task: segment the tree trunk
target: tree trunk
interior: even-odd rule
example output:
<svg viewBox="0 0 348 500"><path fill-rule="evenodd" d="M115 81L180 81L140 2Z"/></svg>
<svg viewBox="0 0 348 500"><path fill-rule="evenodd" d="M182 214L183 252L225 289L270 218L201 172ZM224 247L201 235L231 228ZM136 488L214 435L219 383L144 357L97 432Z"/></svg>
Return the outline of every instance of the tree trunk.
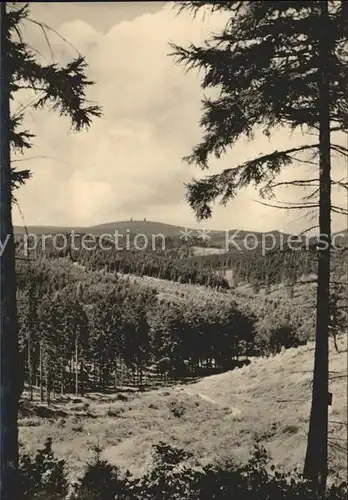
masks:
<svg viewBox="0 0 348 500"><path fill-rule="evenodd" d="M80 366L80 381L79 385L80 395L83 396L84 396L86 387L85 374L85 370L83 358L83 354L81 357Z"/></svg>
<svg viewBox="0 0 348 500"><path fill-rule="evenodd" d="M1 304L0 308L1 320L0 330L1 336L1 389L0 394L1 464L0 498L4 500L19 498L15 488L18 483L14 477L18 468L18 429L17 422L19 399L23 385L23 378L20 353L19 353L16 296L15 250L11 210L11 181L9 136L10 124L9 93L7 59L7 36L6 3L1 1L0 11L1 37L1 62L0 67L1 75L0 130L1 172L0 176L1 190L0 206L1 248L2 253L0 257L1 265Z"/></svg>
<svg viewBox="0 0 348 500"><path fill-rule="evenodd" d="M32 401L33 399L33 376L32 365L31 346L31 332L29 332L28 341L28 361L29 381L29 400Z"/></svg>
<svg viewBox="0 0 348 500"><path fill-rule="evenodd" d="M139 365L139 385L142 390L143 387L143 369L142 362L140 362Z"/></svg>
<svg viewBox="0 0 348 500"><path fill-rule="evenodd" d="M50 403L50 396L49 377L48 360L48 356L46 356L45 359L45 377L46 395L46 404L49 405Z"/></svg>
<svg viewBox="0 0 348 500"><path fill-rule="evenodd" d="M132 371L132 383L135 388L136 385L136 376L135 367L133 364L131 369Z"/></svg>
<svg viewBox="0 0 348 500"><path fill-rule="evenodd" d="M114 363L114 388L117 389L117 358Z"/></svg>
<svg viewBox="0 0 348 500"><path fill-rule="evenodd" d="M98 364L98 385L99 389L101 389L103 388L102 373L102 365L100 361Z"/></svg>
<svg viewBox="0 0 348 500"><path fill-rule="evenodd" d="M319 185L320 195L319 224L321 241L325 243L325 250L321 247L318 251L318 274L316 324L316 341L312 396L312 402L307 447L304 470L304 476L312 482L320 495L325 493L328 470L328 383L329 357L328 341L329 323L329 290L330 280L331 210L331 181L330 172L331 168L330 153L330 118L329 99L328 66L330 55L330 48L328 44L328 1L320 2L321 16L323 23L319 51L320 59L322 66L319 70L319 93L320 107L319 111L320 129L319 135L320 147L320 164Z"/></svg>
<svg viewBox="0 0 348 500"><path fill-rule="evenodd" d="M62 357L61 362L61 374L60 387L60 391L62 397L64 394L64 361Z"/></svg>
<svg viewBox="0 0 348 500"><path fill-rule="evenodd" d="M338 354L339 353L341 352L338 346L337 340L337 336L336 333L333 333L333 337L335 350Z"/></svg>
<svg viewBox="0 0 348 500"><path fill-rule="evenodd" d="M78 367L78 338L76 335L75 344L75 392L76 396L78 395L79 387Z"/></svg>
<svg viewBox="0 0 348 500"><path fill-rule="evenodd" d="M43 358L42 360L43 354L42 341L40 341L39 363L39 370L40 374L39 375L40 397L40 403L43 403L44 398L43 387Z"/></svg>

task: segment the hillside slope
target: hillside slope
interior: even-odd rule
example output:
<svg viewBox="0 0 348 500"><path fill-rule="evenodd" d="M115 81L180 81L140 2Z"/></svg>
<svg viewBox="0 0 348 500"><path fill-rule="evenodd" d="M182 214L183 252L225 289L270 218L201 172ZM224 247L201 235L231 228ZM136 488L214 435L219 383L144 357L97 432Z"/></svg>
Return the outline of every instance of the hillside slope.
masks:
<svg viewBox="0 0 348 500"><path fill-rule="evenodd" d="M170 224L156 221L138 220L128 220L126 221L117 221L90 226L82 227L77 227L71 226L67 227L41 226L27 226L27 232L30 234L55 234L62 233L67 234L72 232L92 234L96 236L100 236L106 234L113 235L116 230L122 235L131 234L144 234L150 237L157 235L162 235L166 238L177 238L184 243L194 237L201 241L204 246L217 245L224 249L228 247L227 242L231 237L230 246L232 250L240 248L242 249L246 246L254 244L254 236L260 243L263 235L267 235L265 241L270 245L269 238L273 238L278 242L282 237L285 241L289 236L289 234L283 234L276 230L263 233L263 232L241 230L237 229L213 230L206 229L206 237L202 236L202 228L186 228L183 226ZM14 232L17 238L26 234L26 230L23 226L14 226ZM187 231L187 239L183 237L186 229ZM248 243L248 239L252 234L252 241Z"/></svg>
<svg viewBox="0 0 348 500"><path fill-rule="evenodd" d="M103 455L109 462L138 474L143 472L150 460L151 446L160 440L192 451L201 464L230 457L244 461L248 460L254 441L259 439L269 451L275 462L287 468L303 464L310 406L314 345L309 344L304 347L289 350L272 358L254 359L249 366L222 374L204 378L195 383L171 387L146 393L128 393L126 397L115 394L108 396L96 394L77 400L66 398L51 405L51 413L60 412L43 418L36 405L23 400L23 415L20 421L20 438L26 450L34 451L49 436L53 437L54 448L58 455L66 458L72 475L76 475L91 456L91 448L97 444L104 450ZM331 345L330 365L331 377L330 389L333 394L333 405L330 411L330 471L346 478L347 420L347 352L337 353ZM341 350L347 349L346 337L342 337L339 343Z"/></svg>
<svg viewBox="0 0 348 500"><path fill-rule="evenodd" d="M39 234L44 233L67 233L71 231L89 233L96 235L101 235L105 233L110 234L117 230L122 234L126 234L127 231L133 234L144 234L148 235L157 234L162 234L166 237L180 237L181 233L185 228L182 226L176 225L153 221L139 220L117 221L90 226L80 227L71 226L67 227L41 226L28 226L27 228L29 233ZM16 235L25 234L25 228L21 226L15 226L14 231ZM223 235L223 231L213 231L211 232Z"/></svg>

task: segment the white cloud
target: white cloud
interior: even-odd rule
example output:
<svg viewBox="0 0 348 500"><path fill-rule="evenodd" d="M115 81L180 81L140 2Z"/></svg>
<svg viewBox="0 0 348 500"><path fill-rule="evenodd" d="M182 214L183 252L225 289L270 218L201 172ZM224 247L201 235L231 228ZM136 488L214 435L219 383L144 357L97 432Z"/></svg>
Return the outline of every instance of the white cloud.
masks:
<svg viewBox="0 0 348 500"><path fill-rule="evenodd" d="M173 58L168 57L170 40L180 44L203 41L209 33L223 25L223 18L218 16L194 19L187 15L177 16L169 5L156 13L142 15L131 21L118 22L105 34L82 20L90 4L80 4L81 20L71 22L67 21L55 28L87 57L89 65L88 76L96 82L89 95L104 107L104 117L96 121L88 132L70 134L68 121L45 111L38 113L35 120L28 116L28 122L36 134L35 147L28 156L43 155L65 161L49 159L28 162L35 176L19 193L18 197L28 224L87 225L116 220L144 218L191 226L196 224L194 216L184 199L185 190L183 184L201 173L180 160L200 139L199 121L202 93L197 75L193 72L185 74L183 68L174 64ZM249 188L225 208L217 207L212 219L203 225L213 228L240 228L266 230L283 227L295 215L260 206L252 201L257 194ZM291 139L286 131L280 130L270 142L263 137L258 137L251 143L241 142L221 161L213 163L213 171L217 171L274 148L281 149L305 140L297 135ZM54 35L53 49L57 59L64 60L74 55L73 50ZM37 30L26 33L33 45L51 57L44 38ZM283 173L283 178L293 177L302 167ZM16 210L14 214L15 223L22 223Z"/></svg>

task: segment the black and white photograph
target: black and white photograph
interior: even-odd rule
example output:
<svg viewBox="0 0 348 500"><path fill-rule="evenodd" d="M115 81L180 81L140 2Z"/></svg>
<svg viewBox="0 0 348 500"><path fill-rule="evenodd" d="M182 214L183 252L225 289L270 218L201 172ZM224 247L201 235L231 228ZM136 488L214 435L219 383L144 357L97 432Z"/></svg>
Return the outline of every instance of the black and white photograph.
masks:
<svg viewBox="0 0 348 500"><path fill-rule="evenodd" d="M0 496L2 500L343 500L348 497L348 355L348 3L344 0L271 1L261 0L181 0L177 1L1 2L0 157L1 368L0 373Z"/></svg>

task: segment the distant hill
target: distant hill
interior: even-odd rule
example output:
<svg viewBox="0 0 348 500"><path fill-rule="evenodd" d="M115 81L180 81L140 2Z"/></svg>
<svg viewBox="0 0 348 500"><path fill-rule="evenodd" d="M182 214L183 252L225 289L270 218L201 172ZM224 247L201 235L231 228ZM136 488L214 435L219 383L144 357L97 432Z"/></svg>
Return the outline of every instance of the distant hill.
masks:
<svg viewBox="0 0 348 500"><path fill-rule="evenodd" d="M15 236L20 237L27 233L30 234L54 234L75 232L76 233L89 233L98 236L105 234L113 234L116 230L121 234L144 234L148 236L161 234L167 238L177 238L183 241L189 241L193 237L201 241L203 246L208 247L212 245L218 246L222 248L226 248L226 241L233 235L235 235L234 241L238 244L251 234L259 240L261 240L263 234L267 234L266 242L272 240L272 233L278 242L282 234L277 230L267 233L232 229L228 231L218 230L208 230L188 228L182 226L153 221L135 220L131 221L127 221L117 221L91 226L83 227L69 226L27 226L27 230L22 226L15 226L14 229ZM187 240L184 237L186 230ZM288 235L283 235L283 237L288 237ZM250 245L253 245L251 240ZM205 239L204 234L207 236Z"/></svg>
<svg viewBox="0 0 348 500"><path fill-rule="evenodd" d="M135 220L131 221L118 221L91 226L87 229L93 234L100 234L113 232L117 230L121 233L126 234L127 231L133 234L146 234L147 236L151 235L162 234L166 237L180 237L183 231L185 231L185 227L159 222L153 221Z"/></svg>
<svg viewBox="0 0 348 500"><path fill-rule="evenodd" d="M286 233L282 233L277 230L266 232L261 232L232 229L228 231L218 230L208 230L189 228L182 226L169 224L155 221L135 220L129 221L118 221L85 227L71 226L27 226L27 233L39 235L41 234L78 233L87 233L99 236L106 234L112 235L116 231L123 235L130 234L144 234L149 237L153 235L162 235L166 238L176 238L184 243L186 241L190 242L191 238L195 237L195 245L201 242L201 247L218 247L226 250L226 245L229 240L231 251L238 251L238 247L250 250L257 241L258 247L263 239L266 247L272 246L274 240L280 248L292 234ZM333 233L343 235L337 241L338 244L348 244L348 229ZM18 238L26 234L26 229L22 226L14 226L14 235ZM311 236L310 241L314 246L316 238ZM184 237L185 230L188 237L185 241ZM202 236L206 234L206 239Z"/></svg>
<svg viewBox="0 0 348 500"><path fill-rule="evenodd" d="M131 233L142 233L147 235L156 234L162 234L166 237L173 237L181 235L181 231L186 229L182 226L178 226L165 223L140 220L142 221L131 221L118 221L83 227L71 226L27 226L28 233L37 234L50 234L67 233L72 231L77 232L90 233L96 235L101 235L105 233L111 233L117 230L121 233L126 234L127 229ZM14 226L14 233L17 235L22 235L26 233L24 226ZM223 234L223 230L219 233Z"/></svg>
<svg viewBox="0 0 348 500"><path fill-rule="evenodd" d="M27 233L30 234L42 235L43 234L55 234L68 233L72 231L79 232L87 232L87 228L82 227L78 227L50 226L27 226L26 228L23 226L14 226L14 232L15 236L22 236Z"/></svg>

